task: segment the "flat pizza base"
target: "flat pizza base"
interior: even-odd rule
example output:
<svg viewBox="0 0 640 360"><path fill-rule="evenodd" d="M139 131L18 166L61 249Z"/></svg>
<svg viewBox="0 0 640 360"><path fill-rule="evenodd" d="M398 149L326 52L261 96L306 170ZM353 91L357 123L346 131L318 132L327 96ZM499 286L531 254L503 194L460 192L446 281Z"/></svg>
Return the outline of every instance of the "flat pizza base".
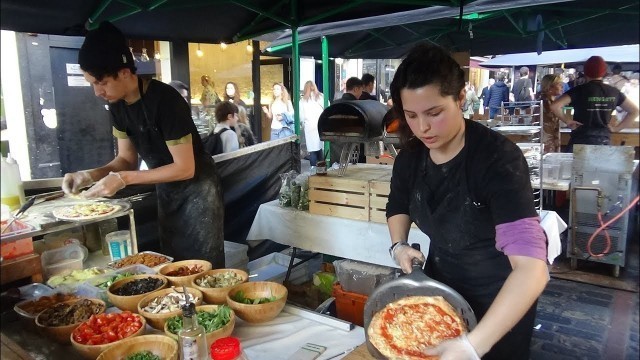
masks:
<svg viewBox="0 0 640 360"><path fill-rule="evenodd" d="M457 337L466 332L466 326L456 310L441 296L412 296L403 298L388 304L374 315L367 330L370 343L390 360L413 360L434 359L438 358L420 354L424 348L437 345L444 340ZM417 315L422 304L427 315ZM443 326L439 329L431 328L439 322ZM394 319L384 318L389 313L397 316L389 316ZM429 316L440 317L440 319L433 319Z"/></svg>
<svg viewBox="0 0 640 360"><path fill-rule="evenodd" d="M52 211L53 214L57 219L69 221L80 221L91 220L99 218L106 217L113 214L117 212L121 209L121 206L117 204L95 203L81 203L57 208ZM70 216L68 215L72 209L79 207L88 207L98 205L96 204L107 205L112 208L108 211L103 213L103 212L78 216Z"/></svg>

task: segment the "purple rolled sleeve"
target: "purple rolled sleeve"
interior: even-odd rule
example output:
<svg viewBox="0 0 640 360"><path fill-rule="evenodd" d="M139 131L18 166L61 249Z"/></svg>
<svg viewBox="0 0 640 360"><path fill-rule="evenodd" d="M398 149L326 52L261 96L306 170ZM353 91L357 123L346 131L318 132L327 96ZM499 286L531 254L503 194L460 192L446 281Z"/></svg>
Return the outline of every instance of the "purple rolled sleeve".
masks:
<svg viewBox="0 0 640 360"><path fill-rule="evenodd" d="M526 256L547 261L547 240L540 222L539 217L530 217L507 223L500 224L496 226L496 248L508 256Z"/></svg>

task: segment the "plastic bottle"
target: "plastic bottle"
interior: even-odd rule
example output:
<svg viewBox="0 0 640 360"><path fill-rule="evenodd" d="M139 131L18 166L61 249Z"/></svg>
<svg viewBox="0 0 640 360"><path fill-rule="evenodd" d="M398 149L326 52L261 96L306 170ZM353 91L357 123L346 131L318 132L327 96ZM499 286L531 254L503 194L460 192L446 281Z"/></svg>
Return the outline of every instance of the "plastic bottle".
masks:
<svg viewBox="0 0 640 360"><path fill-rule="evenodd" d="M207 345L204 326L198 325L195 307L193 303L190 302L182 306L183 316L183 327L178 333L180 349L180 359L185 360L208 360L208 354Z"/></svg>
<svg viewBox="0 0 640 360"><path fill-rule="evenodd" d="M211 360L249 360L245 353L243 352L241 348L239 339L234 337L225 337L217 340L212 344L210 350L211 356Z"/></svg>
<svg viewBox="0 0 640 360"><path fill-rule="evenodd" d="M24 187L20 177L19 166L9 153L7 158L2 157L1 162L1 203L7 205L12 210L18 209L21 205L25 203Z"/></svg>

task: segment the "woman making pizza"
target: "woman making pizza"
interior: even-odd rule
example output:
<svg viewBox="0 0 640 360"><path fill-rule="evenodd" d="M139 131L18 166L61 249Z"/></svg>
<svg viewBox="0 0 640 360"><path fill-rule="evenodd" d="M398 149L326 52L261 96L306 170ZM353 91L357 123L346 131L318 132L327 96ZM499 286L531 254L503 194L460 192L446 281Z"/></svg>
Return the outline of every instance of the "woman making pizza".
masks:
<svg viewBox="0 0 640 360"><path fill-rule="evenodd" d="M221 184L213 159L205 154L200 138L191 117L189 106L175 89L157 80L144 80L136 74L136 66L122 33L112 24L105 22L97 29L88 33L79 53L79 64L87 81L92 85L96 95L108 101L111 115L114 135L117 139L118 155L109 163L99 168L66 174L61 188L67 193L78 193L82 188L97 182L82 195L87 198L111 196L127 185L138 184L156 184L158 203L158 220L162 251L178 260L196 258L210 260L215 268L224 267L223 233L222 222L224 217ZM139 153L148 166L150 170L137 170Z"/></svg>
<svg viewBox="0 0 640 360"><path fill-rule="evenodd" d="M387 220L392 242L390 253L404 272L410 272L412 259L417 258L424 261L424 255L406 244L412 221L431 238L426 268L430 276L454 288L469 302L480 322L470 333L425 350L427 355L438 355L443 359L528 359L537 299L548 281L546 240L535 209L527 163L520 149L508 139L476 122L464 119L461 108L465 100L464 73L458 64L441 48L424 44L413 48L399 67L391 84L391 93L395 110L400 116L400 130L404 146L395 161L387 210Z"/></svg>

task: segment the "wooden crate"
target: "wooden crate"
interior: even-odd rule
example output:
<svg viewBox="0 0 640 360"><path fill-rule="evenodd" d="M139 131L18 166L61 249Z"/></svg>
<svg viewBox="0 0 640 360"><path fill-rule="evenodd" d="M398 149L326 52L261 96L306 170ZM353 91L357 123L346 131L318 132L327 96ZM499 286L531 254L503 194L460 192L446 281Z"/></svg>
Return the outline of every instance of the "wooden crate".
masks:
<svg viewBox="0 0 640 360"><path fill-rule="evenodd" d="M370 181L370 221L374 222L383 223L387 223L386 214L386 207L390 190L391 172L389 174L374 180Z"/></svg>
<svg viewBox="0 0 640 360"><path fill-rule="evenodd" d="M388 177L390 180L392 166L386 165L360 164L348 166L344 176L340 177L333 170L325 176L314 175L309 178L309 196L310 204L309 211L312 213L366 221L370 221L370 181Z"/></svg>

